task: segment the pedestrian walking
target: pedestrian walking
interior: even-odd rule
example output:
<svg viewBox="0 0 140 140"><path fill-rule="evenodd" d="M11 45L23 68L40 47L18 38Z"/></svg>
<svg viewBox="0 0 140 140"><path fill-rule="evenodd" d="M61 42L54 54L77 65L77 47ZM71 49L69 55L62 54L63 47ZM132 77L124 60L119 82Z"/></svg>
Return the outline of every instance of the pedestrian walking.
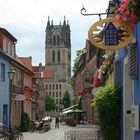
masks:
<svg viewBox="0 0 140 140"><path fill-rule="evenodd" d="M58 128L59 130L59 117L57 115L55 118L55 128Z"/></svg>

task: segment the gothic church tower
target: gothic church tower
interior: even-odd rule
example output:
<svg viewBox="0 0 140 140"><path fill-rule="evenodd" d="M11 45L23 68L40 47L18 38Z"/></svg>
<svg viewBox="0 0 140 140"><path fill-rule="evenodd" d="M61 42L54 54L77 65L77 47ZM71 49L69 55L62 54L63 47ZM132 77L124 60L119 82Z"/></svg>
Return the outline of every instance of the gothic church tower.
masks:
<svg viewBox="0 0 140 140"><path fill-rule="evenodd" d="M48 20L46 28L45 46L45 68L48 69L53 69L55 72L55 81L59 82L63 82L67 83L70 80L71 76L71 43L70 30L70 26L67 20L67 24L64 16L64 19L63 24L60 23L60 25L53 25L53 21L52 20L50 24L50 20L48 16Z"/></svg>
<svg viewBox="0 0 140 140"><path fill-rule="evenodd" d="M62 99L66 91L68 91L69 94L71 99L73 98L73 90L70 84L69 83L71 76L71 44L70 31L70 27L68 21L66 23L65 17L62 25L54 25L52 20L50 24L50 19L48 18L47 26L46 27L45 46L45 68L46 74L44 73L45 77L46 75L45 83L45 87L46 91L45 92L53 98L56 105L56 109L52 112L51 113L52 117L53 115L57 115L62 111L63 107L62 103Z"/></svg>

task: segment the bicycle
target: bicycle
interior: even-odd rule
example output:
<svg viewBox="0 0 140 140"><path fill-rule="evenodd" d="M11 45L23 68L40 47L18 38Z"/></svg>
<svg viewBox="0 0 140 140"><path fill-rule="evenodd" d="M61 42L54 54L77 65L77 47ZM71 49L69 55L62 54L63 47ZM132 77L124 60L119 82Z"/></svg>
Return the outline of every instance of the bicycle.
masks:
<svg viewBox="0 0 140 140"><path fill-rule="evenodd" d="M14 128L9 129L9 127L7 125L0 123L0 140L10 140L8 139L13 140L23 140L23 135L18 129Z"/></svg>

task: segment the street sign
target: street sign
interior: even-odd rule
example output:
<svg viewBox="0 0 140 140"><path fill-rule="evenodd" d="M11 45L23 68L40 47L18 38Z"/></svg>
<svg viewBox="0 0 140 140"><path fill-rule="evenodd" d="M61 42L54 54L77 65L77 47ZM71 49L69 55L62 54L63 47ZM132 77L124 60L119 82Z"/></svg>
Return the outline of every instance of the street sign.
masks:
<svg viewBox="0 0 140 140"><path fill-rule="evenodd" d="M88 36L89 40L93 45L95 47L106 50L117 50L124 47L127 47L128 44L132 42L133 38L133 31L131 26L127 23L123 21L119 21L120 24L118 26L116 19L111 18L107 18L96 22L91 26L88 32Z"/></svg>

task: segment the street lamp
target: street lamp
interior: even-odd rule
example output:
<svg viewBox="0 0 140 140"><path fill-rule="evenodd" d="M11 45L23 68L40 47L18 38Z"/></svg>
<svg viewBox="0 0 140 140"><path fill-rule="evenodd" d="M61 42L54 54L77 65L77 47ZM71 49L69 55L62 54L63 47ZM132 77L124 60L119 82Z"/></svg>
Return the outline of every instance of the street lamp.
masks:
<svg viewBox="0 0 140 140"><path fill-rule="evenodd" d="M11 105L12 99L12 82L14 78L15 74L15 70L12 68L10 68L8 74L10 82L10 86L9 99L9 129L11 132L11 113L12 103Z"/></svg>

